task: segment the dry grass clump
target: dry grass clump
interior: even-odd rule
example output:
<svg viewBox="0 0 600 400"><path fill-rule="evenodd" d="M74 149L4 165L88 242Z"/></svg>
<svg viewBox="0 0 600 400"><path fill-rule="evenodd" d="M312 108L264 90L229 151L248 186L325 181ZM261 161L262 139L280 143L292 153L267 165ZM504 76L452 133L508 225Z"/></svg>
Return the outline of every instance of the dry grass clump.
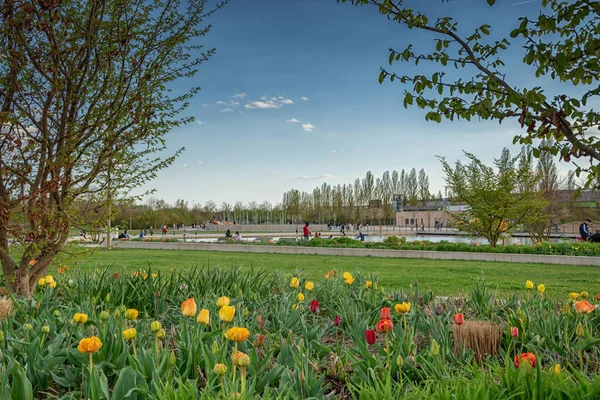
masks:
<svg viewBox="0 0 600 400"><path fill-rule="evenodd" d="M452 328L454 336L454 351L457 355L461 353L463 346L467 349L472 349L478 362L484 360L486 355L494 356L499 354L501 343L501 339L502 331L498 325L485 321L465 321L463 325L453 325Z"/></svg>
<svg viewBox="0 0 600 400"><path fill-rule="evenodd" d="M9 318L12 314L13 310L13 304L11 300L9 299L0 299L0 320L5 320Z"/></svg>

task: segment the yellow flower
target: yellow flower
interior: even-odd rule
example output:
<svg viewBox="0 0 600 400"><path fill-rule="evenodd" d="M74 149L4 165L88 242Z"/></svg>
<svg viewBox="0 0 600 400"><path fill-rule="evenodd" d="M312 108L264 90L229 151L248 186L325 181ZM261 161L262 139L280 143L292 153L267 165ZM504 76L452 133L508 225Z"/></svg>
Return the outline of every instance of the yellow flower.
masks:
<svg viewBox="0 0 600 400"><path fill-rule="evenodd" d="M246 367L250 364L250 360L248 355L240 351L238 351L231 355L232 361L232 362L235 366L242 367Z"/></svg>
<svg viewBox="0 0 600 400"><path fill-rule="evenodd" d="M250 335L250 331L248 329L244 328L237 327L233 327L226 331L224 335L228 340L230 340L236 342L242 342L246 340L247 340Z"/></svg>
<svg viewBox="0 0 600 400"><path fill-rule="evenodd" d="M210 317L209 310L205 309L202 309L199 313L197 318L197 322L202 324L209 325L210 323Z"/></svg>
<svg viewBox="0 0 600 400"><path fill-rule="evenodd" d="M299 292L297 298L298 302L300 302L304 301L305 297L302 292Z"/></svg>
<svg viewBox="0 0 600 400"><path fill-rule="evenodd" d="M411 303L409 302L403 302L399 304L396 304L395 307L395 311L399 314L404 314L409 312L411 308Z"/></svg>
<svg viewBox="0 0 600 400"><path fill-rule="evenodd" d="M213 369L216 375L224 375L227 371L227 366L221 363L216 363Z"/></svg>
<svg viewBox="0 0 600 400"><path fill-rule="evenodd" d="M127 340L131 340L135 338L137 334L137 332L135 328L131 328L124 330L122 333L124 339Z"/></svg>
<svg viewBox="0 0 600 400"><path fill-rule="evenodd" d="M293 277L290 282L290 288L297 288L299 287L299 283L298 278L294 277Z"/></svg>
<svg viewBox="0 0 600 400"><path fill-rule="evenodd" d="M553 373L556 375L560 374L561 372L561 366L560 364L556 364L554 367Z"/></svg>
<svg viewBox="0 0 600 400"><path fill-rule="evenodd" d="M136 309L127 309L124 313L125 318L129 320L133 320L137 319L139 313L138 312Z"/></svg>
<svg viewBox="0 0 600 400"><path fill-rule="evenodd" d="M365 287L366 288L371 288L373 284L372 281L368 280L367 282L366 280Z"/></svg>
<svg viewBox="0 0 600 400"><path fill-rule="evenodd" d="M156 273L152 273L152 278L157 278L158 274Z"/></svg>
<svg viewBox="0 0 600 400"><path fill-rule="evenodd" d="M298 308L298 304L293 304L292 306L292 310L296 310Z"/></svg>
<svg viewBox="0 0 600 400"><path fill-rule="evenodd" d="M574 292L572 292L569 294L569 298L574 300L578 298L580 295L581 294Z"/></svg>
<svg viewBox="0 0 600 400"><path fill-rule="evenodd" d="M222 321L226 322L230 322L233 320L235 313L235 307L233 306L224 306L220 308L219 313L219 317Z"/></svg>
<svg viewBox="0 0 600 400"><path fill-rule="evenodd" d="M81 339L77 348L81 353L94 353L98 351L102 346L102 343L98 337L94 336L93 337L87 338L83 338Z"/></svg>
<svg viewBox="0 0 600 400"><path fill-rule="evenodd" d="M181 309L181 311L184 316L189 317L194 317L196 313L197 309L197 306L195 301L194 298L190 298L182 302Z"/></svg>
<svg viewBox="0 0 600 400"><path fill-rule="evenodd" d="M313 282L309 281L307 281L305 285L305 289L308 291L314 290L313 289L314 285Z"/></svg>
<svg viewBox="0 0 600 400"><path fill-rule="evenodd" d="M151 330L154 334L155 333L159 332L162 328L162 324L158 321L153 321L151 324Z"/></svg>
<svg viewBox="0 0 600 400"><path fill-rule="evenodd" d="M230 298L226 296L221 296L223 297L218 298L217 302L217 306L220 308L224 306L229 306L230 304Z"/></svg>
<svg viewBox="0 0 600 400"><path fill-rule="evenodd" d="M40 278L38 282L39 287L40 286L44 286L46 283L45 278Z"/></svg>
<svg viewBox="0 0 600 400"><path fill-rule="evenodd" d="M51 282L47 284L49 286L47 287L54 288L57 286L57 283L54 281Z"/></svg>
<svg viewBox="0 0 600 400"><path fill-rule="evenodd" d="M73 318L73 320L75 323L79 323L83 324L87 322L88 318L87 314L81 313L76 313Z"/></svg>
<svg viewBox="0 0 600 400"><path fill-rule="evenodd" d="M354 281L354 279L352 275L348 272L344 272L343 275L344 282L348 285L352 285Z"/></svg>
<svg viewBox="0 0 600 400"><path fill-rule="evenodd" d="M588 297L588 295L589 295L587 291L582 291L580 294L581 298L585 298L584 299Z"/></svg>
<svg viewBox="0 0 600 400"><path fill-rule="evenodd" d="M545 285L543 284L539 284L537 288L539 293L542 294L544 293L545 289Z"/></svg>
<svg viewBox="0 0 600 400"><path fill-rule="evenodd" d="M529 289L533 289L534 287L534 285L532 281L528 280L526 282L526 288Z"/></svg>
<svg viewBox="0 0 600 400"><path fill-rule="evenodd" d="M47 275L45 278L46 285L47 284L48 284L52 282L54 282L54 280L52 276L51 275Z"/></svg>

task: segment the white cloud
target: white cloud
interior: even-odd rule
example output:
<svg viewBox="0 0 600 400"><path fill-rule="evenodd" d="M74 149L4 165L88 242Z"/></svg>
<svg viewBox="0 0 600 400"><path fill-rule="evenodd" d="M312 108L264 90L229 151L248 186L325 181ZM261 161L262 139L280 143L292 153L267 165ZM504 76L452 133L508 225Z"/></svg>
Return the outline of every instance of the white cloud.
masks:
<svg viewBox="0 0 600 400"><path fill-rule="evenodd" d="M303 97L302 95L301 100L306 101L308 101L308 98L304 96Z"/></svg>
<svg viewBox="0 0 600 400"><path fill-rule="evenodd" d="M188 164L183 164L183 168L187 168Z"/></svg>
<svg viewBox="0 0 600 400"><path fill-rule="evenodd" d="M204 164L204 162L200 160L199 159L198 164Z"/></svg>
<svg viewBox="0 0 600 400"><path fill-rule="evenodd" d="M243 99L248 96L247 95L247 94L242 92L242 93L235 94L233 97L235 99Z"/></svg>
<svg viewBox="0 0 600 400"><path fill-rule="evenodd" d="M240 104L238 103L240 102L232 101L229 103L233 106L236 106Z"/></svg>
<svg viewBox="0 0 600 400"><path fill-rule="evenodd" d="M295 118L292 118L288 120L285 122L294 123L300 123L300 121L299 120Z"/></svg>
<svg viewBox="0 0 600 400"><path fill-rule="evenodd" d="M252 109L256 108L260 109L279 108L280 106L272 101L270 100L268 101L256 101L246 104L245 107L247 109Z"/></svg>
<svg viewBox="0 0 600 400"><path fill-rule="evenodd" d="M305 123L307 124L302 124L302 127L304 131L311 132L315 127L315 126L309 123Z"/></svg>
<svg viewBox="0 0 600 400"><path fill-rule="evenodd" d="M226 113L235 111L231 108L226 108L219 111L222 113Z"/></svg>
<svg viewBox="0 0 600 400"><path fill-rule="evenodd" d="M285 104L294 104L294 102L290 99L284 99L280 101L282 102L280 103Z"/></svg>
<svg viewBox="0 0 600 400"><path fill-rule="evenodd" d="M321 179L325 180L329 178L333 178L336 176L332 175L316 175L314 176L298 176L294 179L301 180L321 180Z"/></svg>
<svg viewBox="0 0 600 400"><path fill-rule="evenodd" d="M197 120L195 121L199 124L198 125L202 126L204 123L204 122L200 120Z"/></svg>
<svg viewBox="0 0 600 400"><path fill-rule="evenodd" d="M217 101L216 104L219 105L225 105L226 103L222 101Z"/></svg>
<svg viewBox="0 0 600 400"><path fill-rule="evenodd" d="M276 171L273 171L265 173L265 175L280 175L281 173Z"/></svg>
<svg viewBox="0 0 600 400"><path fill-rule="evenodd" d="M205 107L206 107L210 106L209 105L205 103L203 104L201 105Z"/></svg>
<svg viewBox="0 0 600 400"><path fill-rule="evenodd" d="M278 99L282 100L286 98L282 96L280 96L279 95Z"/></svg>

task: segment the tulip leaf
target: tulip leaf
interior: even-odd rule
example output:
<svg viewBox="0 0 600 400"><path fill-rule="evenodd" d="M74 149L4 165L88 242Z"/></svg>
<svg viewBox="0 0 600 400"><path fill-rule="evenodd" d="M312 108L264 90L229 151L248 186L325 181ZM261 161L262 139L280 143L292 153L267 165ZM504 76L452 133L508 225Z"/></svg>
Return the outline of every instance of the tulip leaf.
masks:
<svg viewBox="0 0 600 400"><path fill-rule="evenodd" d="M112 394L112 400L125 399L138 399L138 395L134 389L139 388L137 387L147 388L147 384L143 376L138 371L133 370L129 365L121 370Z"/></svg>
<svg viewBox="0 0 600 400"><path fill-rule="evenodd" d="M27 377L25 369L17 362L13 360L12 368L10 369L10 373L12 376L12 384L11 395L13 400L33 400L33 389L31 383Z"/></svg>

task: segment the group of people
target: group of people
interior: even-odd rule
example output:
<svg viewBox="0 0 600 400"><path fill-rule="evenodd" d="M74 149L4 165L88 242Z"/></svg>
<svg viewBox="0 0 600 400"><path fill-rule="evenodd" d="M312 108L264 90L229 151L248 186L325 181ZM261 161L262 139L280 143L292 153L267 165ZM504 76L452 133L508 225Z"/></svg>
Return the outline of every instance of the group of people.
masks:
<svg viewBox="0 0 600 400"><path fill-rule="evenodd" d="M579 226L580 237L582 241L587 241L596 243L600 243L600 230L598 229L597 228L594 234L590 234L589 225L593 222L589 219L587 219Z"/></svg>
<svg viewBox="0 0 600 400"><path fill-rule="evenodd" d="M225 234L225 237L234 239L236 241L240 241L243 239L241 234L237 231L232 235L230 230L228 229Z"/></svg>
<svg viewBox="0 0 600 400"><path fill-rule="evenodd" d="M309 224L308 222L304 224L303 231L303 236L305 240L309 240L311 235L311 232L309 228ZM364 241L366 235L362 233L359 229L357 238L355 239L361 239L359 240ZM340 232L344 235L342 236L346 236L345 229L344 231L345 226L342 226ZM314 238L320 238L321 234L318 232L316 232ZM334 235L330 235L329 238L331 239Z"/></svg>

